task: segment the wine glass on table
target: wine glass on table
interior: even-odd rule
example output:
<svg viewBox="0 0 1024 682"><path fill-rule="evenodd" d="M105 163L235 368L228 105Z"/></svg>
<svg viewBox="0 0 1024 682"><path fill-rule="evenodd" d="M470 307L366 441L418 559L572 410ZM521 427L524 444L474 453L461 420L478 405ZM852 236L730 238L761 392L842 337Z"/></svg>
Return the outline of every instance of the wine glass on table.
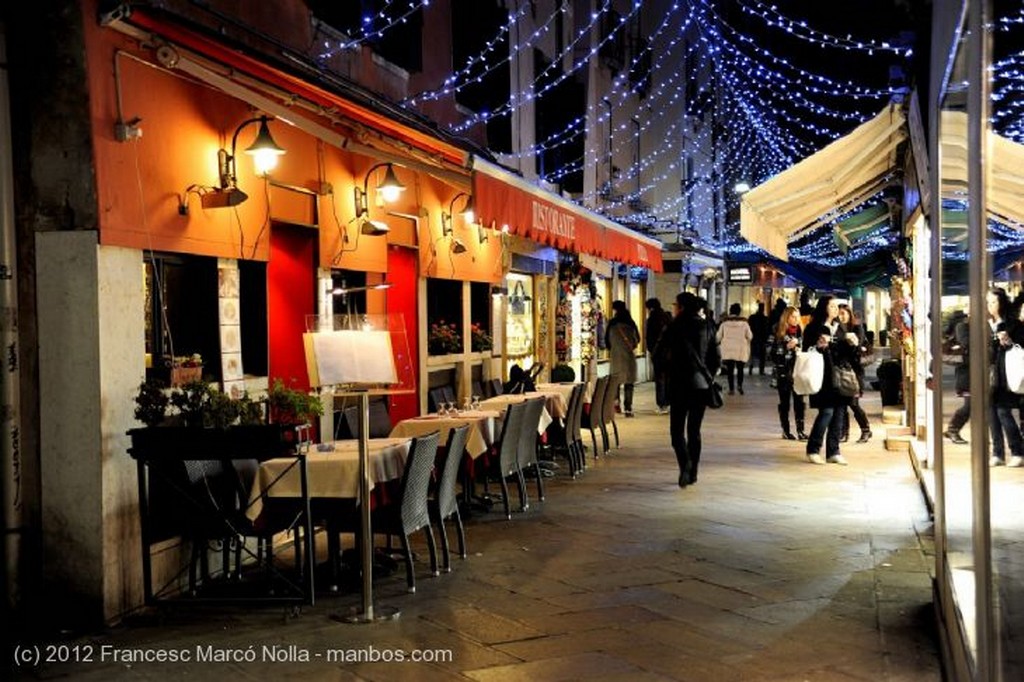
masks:
<svg viewBox="0 0 1024 682"><path fill-rule="evenodd" d="M480 411L480 395L473 395L472 398L471 406L474 411Z"/></svg>

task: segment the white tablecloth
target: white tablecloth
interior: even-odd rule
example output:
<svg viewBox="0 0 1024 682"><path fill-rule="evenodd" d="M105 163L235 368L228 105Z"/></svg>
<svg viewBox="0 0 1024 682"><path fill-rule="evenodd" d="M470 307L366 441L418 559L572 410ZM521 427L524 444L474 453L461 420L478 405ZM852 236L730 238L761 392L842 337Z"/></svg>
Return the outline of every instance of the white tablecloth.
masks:
<svg viewBox="0 0 1024 682"><path fill-rule="evenodd" d="M326 444L334 447L334 451L319 451L315 445L307 454L308 492L310 498L358 498L359 484L358 440L343 440ZM262 497L301 497L301 481L299 467L296 458L284 457L267 460L261 463L250 497L250 503L246 513L251 520L257 518L262 510ZM369 466L371 491L376 484L401 478L411 445L411 438L395 438L369 439Z"/></svg>
<svg viewBox="0 0 1024 682"><path fill-rule="evenodd" d="M451 429L468 423L470 427L467 437L466 450L474 460L485 453L495 440L496 422L501 416L500 411L488 410L466 411L456 416L447 415L442 417L435 415L427 415L404 420L395 425L390 434L393 437L415 437L435 431L439 431L439 444L444 445L447 441Z"/></svg>
<svg viewBox="0 0 1024 682"><path fill-rule="evenodd" d="M502 414L509 404L524 402L530 398L545 397L545 407L542 412L537 432L542 435L553 421L552 413L548 405L562 401L561 415L565 413L564 402L558 394L553 395L535 392L520 394L503 394L481 401L480 406L485 409L499 410Z"/></svg>

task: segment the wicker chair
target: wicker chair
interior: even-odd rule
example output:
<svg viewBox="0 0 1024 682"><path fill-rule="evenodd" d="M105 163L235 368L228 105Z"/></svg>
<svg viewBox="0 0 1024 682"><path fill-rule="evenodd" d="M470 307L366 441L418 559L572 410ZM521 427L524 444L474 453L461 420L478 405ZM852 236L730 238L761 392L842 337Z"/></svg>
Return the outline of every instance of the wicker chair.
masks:
<svg viewBox="0 0 1024 682"><path fill-rule="evenodd" d="M560 453L564 455L569 465L571 477L576 478L582 470L582 452L579 448L580 424L584 388L584 384L577 384L572 388L568 402L566 416L563 424L553 423L548 429L549 444L552 453Z"/></svg>
<svg viewBox="0 0 1024 682"><path fill-rule="evenodd" d="M619 436L616 419L616 405L619 389L622 383L618 375L611 375L609 379L602 407L602 430L605 436L605 450L607 453L609 442L607 434L607 425L611 425L614 433L616 449L620 446Z"/></svg>
<svg viewBox="0 0 1024 682"><path fill-rule="evenodd" d="M526 501L525 483L518 462L519 441L525 416L526 402L511 404L507 407L502 425L500 440L496 446L498 454L496 461L496 471L501 487L506 518L511 520L511 513L507 477L516 475L521 509L525 509Z"/></svg>
<svg viewBox="0 0 1024 682"><path fill-rule="evenodd" d="M400 536L406 566L407 586L410 593L415 592L415 582L413 556L409 543L409 535L421 529L425 531L430 557L431 573L438 576L436 549L429 512L428 496L439 440L439 432L434 432L414 439L401 481L401 491L398 503L385 506L374 510L372 521L373 532Z"/></svg>
<svg viewBox="0 0 1024 682"><path fill-rule="evenodd" d="M546 400L542 397L528 399L525 403L523 422L521 427L517 452L517 461L520 477L527 469L532 468L536 477L538 493L538 497L542 502L545 498L543 484L543 474L537 458L537 445L539 424ZM522 507L523 511L529 507L529 502L524 493Z"/></svg>
<svg viewBox="0 0 1024 682"><path fill-rule="evenodd" d="M603 420L605 399L610 378L606 376L597 378L590 404L590 409L582 423L590 430L594 449L594 457L596 458L601 454L607 452L609 448L609 441L607 431ZM601 433L603 447L599 449L597 439L597 432Z"/></svg>
<svg viewBox="0 0 1024 682"><path fill-rule="evenodd" d="M386 404L383 400L370 400L369 405L369 438L384 438L389 436L393 428ZM343 413L350 439L357 438L359 431L359 406L349 406Z"/></svg>
<svg viewBox="0 0 1024 682"><path fill-rule="evenodd" d="M437 523L439 528L444 572L450 572L451 568L449 545L444 521L453 517L457 529L459 548L459 557L466 559L466 541L457 498L456 485L468 435L469 425L463 425L451 429L447 440L446 453L442 468L429 500L429 508L432 521Z"/></svg>

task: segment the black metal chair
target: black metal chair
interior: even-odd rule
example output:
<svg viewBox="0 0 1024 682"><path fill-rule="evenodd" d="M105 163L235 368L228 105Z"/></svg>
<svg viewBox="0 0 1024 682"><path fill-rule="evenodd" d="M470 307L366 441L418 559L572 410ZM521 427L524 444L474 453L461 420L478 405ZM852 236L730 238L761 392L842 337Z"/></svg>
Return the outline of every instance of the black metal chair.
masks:
<svg viewBox="0 0 1024 682"><path fill-rule="evenodd" d="M444 460L429 500L430 514L433 522L437 523L439 527L444 572L450 572L451 568L449 547L445 523L446 519L454 519L458 535L459 555L462 559L466 558L466 545L464 529L459 510L456 487L461 462L463 458L470 425L463 425L451 429L449 433Z"/></svg>
<svg viewBox="0 0 1024 682"><path fill-rule="evenodd" d="M538 432L540 419L544 408L545 397L527 399L520 433L517 454L518 468L521 476L531 469L536 477L538 493L538 497L542 502L545 498L543 484L543 473L539 464L537 456ZM523 511L529 507L529 502L524 494Z"/></svg>

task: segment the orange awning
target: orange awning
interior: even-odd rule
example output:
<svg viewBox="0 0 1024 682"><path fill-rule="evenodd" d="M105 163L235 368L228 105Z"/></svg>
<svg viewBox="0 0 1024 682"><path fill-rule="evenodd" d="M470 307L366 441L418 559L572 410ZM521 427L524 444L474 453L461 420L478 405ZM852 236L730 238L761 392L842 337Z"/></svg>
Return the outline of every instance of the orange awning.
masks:
<svg viewBox="0 0 1024 682"><path fill-rule="evenodd" d="M574 253L585 253L632 265L646 267L658 272L662 271L662 244L659 240L638 234L557 195L530 184L522 178L478 157L474 157L472 184L475 214L480 223L500 229L507 224L509 232L537 243Z"/></svg>
<svg viewBox="0 0 1024 682"><path fill-rule="evenodd" d="M260 60L232 49L218 42L166 21L160 20L135 7L128 18L130 23L162 36L199 54L227 65L263 82L276 86L358 123L378 131L391 138L456 166L465 167L468 157L463 150L432 135L395 120L385 115L270 66Z"/></svg>

